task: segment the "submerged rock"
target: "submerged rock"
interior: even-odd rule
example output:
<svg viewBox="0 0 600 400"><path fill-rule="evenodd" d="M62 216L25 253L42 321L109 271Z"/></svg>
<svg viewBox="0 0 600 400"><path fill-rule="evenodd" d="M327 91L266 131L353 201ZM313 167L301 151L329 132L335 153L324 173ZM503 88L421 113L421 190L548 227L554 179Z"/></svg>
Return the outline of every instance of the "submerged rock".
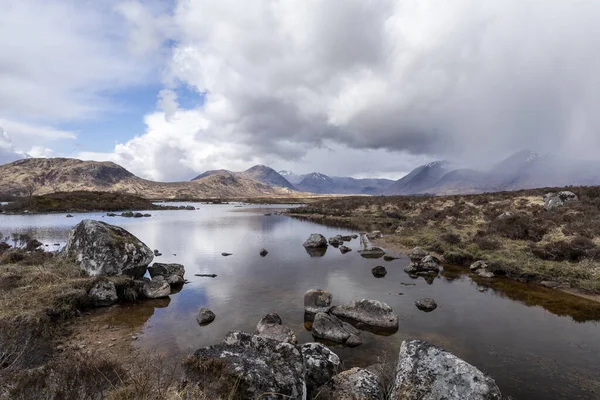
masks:
<svg viewBox="0 0 600 400"><path fill-rule="evenodd" d="M155 257L162 256L162 252L161 254L160 251L156 249L154 251L154 255Z"/></svg>
<svg viewBox="0 0 600 400"><path fill-rule="evenodd" d="M130 218L134 216L134 213L130 211L126 211L126 212L121 213L121 217L125 217Z"/></svg>
<svg viewBox="0 0 600 400"><path fill-rule="evenodd" d="M359 332L356 328L332 315L321 312L316 314L312 326L312 333L313 337L335 343L340 343L352 347L362 344L362 339L358 336Z"/></svg>
<svg viewBox="0 0 600 400"><path fill-rule="evenodd" d="M309 238L304 242L303 246L306 248L318 248L327 247L327 240L323 235L314 233L309 236Z"/></svg>
<svg viewBox="0 0 600 400"><path fill-rule="evenodd" d="M282 321L278 314L274 313L271 313L262 318L256 326L256 331L259 336L276 340L288 343L295 345L297 342L296 336L293 330L286 326L282 325Z"/></svg>
<svg viewBox="0 0 600 400"><path fill-rule="evenodd" d="M430 312L436 309L437 307L436 301L430 298L425 298L416 301L415 304L418 309L422 311L429 312Z"/></svg>
<svg viewBox="0 0 600 400"><path fill-rule="evenodd" d="M306 393L304 359L299 350L293 345L244 332L235 331L227 334L221 344L211 346L198 349L185 363L185 374L188 382L198 385L205 393L208 398L219 398L222 393L230 393L232 386L237 385L236 397L247 399L275 400L284 398L288 399L306 399Z"/></svg>
<svg viewBox="0 0 600 400"><path fill-rule="evenodd" d="M350 235L338 235L344 243L345 242L350 241L352 240L352 236Z"/></svg>
<svg viewBox="0 0 600 400"><path fill-rule="evenodd" d="M384 255L383 259L385 260L383 261L389 261L387 262L392 261L398 259L398 257L393 256L389 255L385 254L387 255Z"/></svg>
<svg viewBox="0 0 600 400"><path fill-rule="evenodd" d="M493 379L483 374L480 370L454 355L424 341L414 340L403 342L401 346L394 387L391 398L409 400L462 400L466 399L475 400L501 400L502 396L499 389Z"/></svg>
<svg viewBox="0 0 600 400"><path fill-rule="evenodd" d="M375 266L371 271L374 277L378 278L382 278L386 276L387 272L386 268L382 266Z"/></svg>
<svg viewBox="0 0 600 400"><path fill-rule="evenodd" d="M318 289L311 289L305 292L304 299L304 308L306 313L315 314L321 312L327 312L330 310L333 298L332 294L326 290Z"/></svg>
<svg viewBox="0 0 600 400"><path fill-rule="evenodd" d="M578 197L575 193L568 191L563 191L556 193L547 193L544 197L544 207L548 210L560 207L564 205L569 202L578 201Z"/></svg>
<svg viewBox="0 0 600 400"><path fill-rule="evenodd" d="M102 222L86 219L81 222L71 230L62 254L77 263L90 275L126 275L138 279L144 276L147 267L154 258L152 250L125 229Z"/></svg>
<svg viewBox="0 0 600 400"><path fill-rule="evenodd" d="M360 329L365 329L389 331L396 331L398 328L398 315L394 313L393 309L385 303L375 300L361 299L345 305L335 306L331 308L330 313L348 321Z"/></svg>
<svg viewBox="0 0 600 400"><path fill-rule="evenodd" d="M90 300L95 307L102 307L109 306L117 302L118 298L116 288L113 282L107 281L98 281L91 287L88 293Z"/></svg>
<svg viewBox="0 0 600 400"><path fill-rule="evenodd" d="M338 372L341 363L339 357L327 347L320 343L307 343L300 346L299 348L304 360L306 383L308 394L310 394L326 383Z"/></svg>
<svg viewBox="0 0 600 400"><path fill-rule="evenodd" d="M325 385L319 391L319 396L326 399L345 400L376 400L383 399L382 387L380 378L372 372L366 369L357 368L353 368L335 376ZM399 396L398 399L404 399Z"/></svg>
<svg viewBox="0 0 600 400"><path fill-rule="evenodd" d="M268 251L266 249L262 248L259 253L259 254L261 257L265 257L268 253Z"/></svg>
<svg viewBox="0 0 600 400"><path fill-rule="evenodd" d="M351 251L352 251L352 249L344 245L343 245L339 247L340 252L343 254L345 254Z"/></svg>
<svg viewBox="0 0 600 400"><path fill-rule="evenodd" d="M197 317L196 315L196 320L199 325L207 325L214 321L216 317L214 313L214 312L207 308L201 308L199 311Z"/></svg>

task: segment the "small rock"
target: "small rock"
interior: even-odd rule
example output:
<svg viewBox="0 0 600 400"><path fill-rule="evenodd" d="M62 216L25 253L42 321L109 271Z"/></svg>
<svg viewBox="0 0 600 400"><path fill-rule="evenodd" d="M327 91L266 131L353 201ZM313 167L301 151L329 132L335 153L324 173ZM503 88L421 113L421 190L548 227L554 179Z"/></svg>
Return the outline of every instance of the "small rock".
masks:
<svg viewBox="0 0 600 400"><path fill-rule="evenodd" d="M383 399L382 387L380 378L372 372L366 369L357 368L353 368L335 376L325 385L319 390L319 396L326 399L345 400L370 400ZM394 397L394 399L403 399L403 397Z"/></svg>
<svg viewBox="0 0 600 400"><path fill-rule="evenodd" d="M261 257L265 257L268 253L268 251L266 249L262 248L259 253L259 254Z"/></svg>
<svg viewBox="0 0 600 400"><path fill-rule="evenodd" d="M195 274L195 276L200 277L207 277L214 278L218 276L215 274Z"/></svg>
<svg viewBox="0 0 600 400"><path fill-rule="evenodd" d="M329 238L328 241L329 244L335 247L339 246L343 244L343 240L342 242L341 237L339 239L336 235L336 237Z"/></svg>
<svg viewBox="0 0 600 400"><path fill-rule="evenodd" d="M310 289L305 293L304 298L304 307L306 313L315 314L321 312L327 312L330 310L333 298L332 294L326 290L318 289Z"/></svg>
<svg viewBox="0 0 600 400"><path fill-rule="evenodd" d="M575 193L568 191L563 191L556 193L549 193L544 196L544 207L548 210L560 207L564 205L569 202L578 201L578 197Z"/></svg>
<svg viewBox="0 0 600 400"><path fill-rule="evenodd" d="M156 257L161 256L162 256L162 253L158 252L160 251L156 249L154 250L154 254Z"/></svg>
<svg viewBox="0 0 600 400"><path fill-rule="evenodd" d="M352 239L353 238L349 235L337 235L340 236L341 240L344 242L351 241Z"/></svg>
<svg viewBox="0 0 600 400"><path fill-rule="evenodd" d="M339 249L342 254L345 254L351 251L352 251L352 249L344 245L342 245L338 247L340 248Z"/></svg>
<svg viewBox="0 0 600 400"><path fill-rule="evenodd" d="M142 286L142 294L146 297L151 299L168 297L171 293L171 288L169 284L165 281L163 276L163 280L155 281L157 280L144 280Z"/></svg>
<svg viewBox="0 0 600 400"><path fill-rule="evenodd" d="M477 275L483 278L492 278L496 275L492 272L487 270L481 269L477 272Z"/></svg>
<svg viewBox="0 0 600 400"><path fill-rule="evenodd" d="M126 212L121 213L121 217L123 217L130 218L134 216L134 213L130 211L126 211Z"/></svg>
<svg viewBox="0 0 600 400"><path fill-rule="evenodd" d="M367 233L367 238L371 240L381 238L383 237L382 232L378 230Z"/></svg>
<svg viewBox="0 0 600 400"><path fill-rule="evenodd" d="M376 266L371 270L374 277L378 278L382 278L386 276L387 272L386 268L382 266Z"/></svg>
<svg viewBox="0 0 600 400"><path fill-rule="evenodd" d="M132 340L134 341L138 339L138 337L134 335L132 335L131 337L131 341Z"/></svg>
<svg viewBox="0 0 600 400"><path fill-rule="evenodd" d="M88 295L92 303L96 307L102 307L109 306L117 302L118 298L116 288L113 282L107 281L98 281L89 289Z"/></svg>
<svg viewBox="0 0 600 400"><path fill-rule="evenodd" d="M429 312L433 311L437 308L437 304L436 303L433 299L429 298L425 298L416 301L415 304L418 309L422 311Z"/></svg>
<svg viewBox="0 0 600 400"><path fill-rule="evenodd" d="M214 321L214 320L216 316L215 315L210 309L206 308L201 308L196 318L197 321L199 325L204 326L202 325L207 325Z"/></svg>
<svg viewBox="0 0 600 400"><path fill-rule="evenodd" d="M353 347L362 344L362 340L359 336L359 331L349 324L332 315L320 312L315 315L315 318L312 324L312 333L313 337L336 343L341 343Z"/></svg>
<svg viewBox="0 0 600 400"><path fill-rule="evenodd" d="M143 214L143 217L147 217L145 218L151 217L151 214L147 213Z"/></svg>
<svg viewBox="0 0 600 400"><path fill-rule="evenodd" d="M427 252L423 249L419 247L416 247L412 249L408 255L411 261L414 262L418 262L422 260L423 258L427 256Z"/></svg>
<svg viewBox="0 0 600 400"><path fill-rule="evenodd" d="M145 215L144 214L137 212L135 213L134 213L133 217L136 218L141 218Z"/></svg>
<svg viewBox="0 0 600 400"><path fill-rule="evenodd" d="M484 261L480 260L479 260L470 265L470 270L474 272L482 268L486 270L488 266L487 265Z"/></svg>
<svg viewBox="0 0 600 400"><path fill-rule="evenodd" d="M306 248L318 248L327 247L327 240L323 235L314 233L309 236L309 238L304 242L303 246Z"/></svg>
<svg viewBox="0 0 600 400"><path fill-rule="evenodd" d="M294 345L297 344L297 339L295 333L289 327L282 325L282 321L278 314L274 313L271 313L262 318L257 325L256 330L259 336L276 340L282 342L289 343Z"/></svg>
<svg viewBox="0 0 600 400"><path fill-rule="evenodd" d="M343 305L331 307L330 314L347 320L360 329L380 330L390 332L395 332L398 328L398 315L394 313L393 309L385 303L375 300L362 299Z"/></svg>
<svg viewBox="0 0 600 400"><path fill-rule="evenodd" d="M353 234L349 236L353 239L357 239L358 237L358 235L357 234Z"/></svg>
<svg viewBox="0 0 600 400"><path fill-rule="evenodd" d="M73 218L73 215L69 214L68 215L67 213L66 218Z"/></svg>
<svg viewBox="0 0 600 400"><path fill-rule="evenodd" d="M380 258L384 256L386 252L383 248L376 246L367 246L367 247L363 249L358 251L358 252L362 257L367 258Z"/></svg>
<svg viewBox="0 0 600 400"><path fill-rule="evenodd" d="M398 257L396 257L389 255L385 254L387 255L384 255L383 259L385 260L383 261L389 261L387 262L392 261L398 259Z"/></svg>

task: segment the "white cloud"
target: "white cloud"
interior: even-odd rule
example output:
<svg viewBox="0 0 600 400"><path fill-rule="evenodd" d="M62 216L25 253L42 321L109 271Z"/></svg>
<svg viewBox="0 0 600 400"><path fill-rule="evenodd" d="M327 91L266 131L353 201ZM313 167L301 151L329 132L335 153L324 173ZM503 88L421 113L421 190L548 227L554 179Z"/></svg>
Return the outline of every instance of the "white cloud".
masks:
<svg viewBox="0 0 600 400"><path fill-rule="evenodd" d="M25 155L15 150L14 146L11 139L1 126L0 129L0 164L8 163L24 157Z"/></svg>

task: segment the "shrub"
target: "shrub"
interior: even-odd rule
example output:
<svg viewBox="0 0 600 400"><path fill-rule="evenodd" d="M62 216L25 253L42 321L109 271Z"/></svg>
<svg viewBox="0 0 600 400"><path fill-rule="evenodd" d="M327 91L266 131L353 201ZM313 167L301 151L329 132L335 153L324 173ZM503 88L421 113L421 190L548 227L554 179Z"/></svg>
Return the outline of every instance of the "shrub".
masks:
<svg viewBox="0 0 600 400"><path fill-rule="evenodd" d="M500 219L496 218L489 224L489 231L512 240L524 240L536 242L539 242L549 230L549 224L538 218L534 218L526 214L514 214L514 215Z"/></svg>
<svg viewBox="0 0 600 400"><path fill-rule="evenodd" d="M532 247L531 252L537 257L544 260L577 262L585 258L594 258L600 253L598 248L590 239L579 236L568 242L564 240L549 243L541 247L537 246Z"/></svg>
<svg viewBox="0 0 600 400"><path fill-rule="evenodd" d="M476 235L473 239L473 241L481 250L485 250L490 251L499 250L503 247L501 242L498 240L490 237L484 236L480 236Z"/></svg>
<svg viewBox="0 0 600 400"><path fill-rule="evenodd" d="M446 243L454 245L459 244L462 242L461 236L455 233L445 233L440 236L440 239Z"/></svg>

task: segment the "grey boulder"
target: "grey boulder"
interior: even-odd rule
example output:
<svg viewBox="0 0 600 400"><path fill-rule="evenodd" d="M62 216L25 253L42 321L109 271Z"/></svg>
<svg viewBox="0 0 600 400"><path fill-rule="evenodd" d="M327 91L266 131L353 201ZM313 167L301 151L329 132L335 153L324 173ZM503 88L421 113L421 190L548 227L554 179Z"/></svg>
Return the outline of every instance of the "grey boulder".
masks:
<svg viewBox="0 0 600 400"><path fill-rule="evenodd" d="M415 304L418 309L422 311L429 312L433 311L437 308L437 304L436 303L433 299L429 298L425 298L416 301Z"/></svg>
<svg viewBox="0 0 600 400"><path fill-rule="evenodd" d="M184 277L185 269L183 265L174 263L169 264L159 263L155 263L149 267L148 266L148 271L153 280L158 277L162 277L173 287L178 287L183 285L185 281Z"/></svg>
<svg viewBox="0 0 600 400"><path fill-rule="evenodd" d="M102 307L109 306L117 302L118 298L116 288L113 282L107 281L96 281L93 285L88 291L88 295L90 300L95 307Z"/></svg>
<svg viewBox="0 0 600 400"><path fill-rule="evenodd" d="M309 395L330 380L338 371L341 363L339 357L327 347L320 343L312 343L302 344L299 348L304 360L306 385Z"/></svg>
<svg viewBox="0 0 600 400"><path fill-rule="evenodd" d="M348 253L349 252L353 250L349 247L344 245L340 245L342 246L339 246L339 249L342 254Z"/></svg>
<svg viewBox="0 0 600 400"><path fill-rule="evenodd" d="M282 321L278 314L275 313L271 313L262 318L257 325L256 332L259 336L272 339L283 342L289 343L294 345L297 344L297 339L293 330L286 326L282 325Z"/></svg>
<svg viewBox="0 0 600 400"><path fill-rule="evenodd" d="M386 252L383 248L376 246L367 246L361 250L357 251L362 257L367 258L378 258L383 257L386 253Z"/></svg>
<svg viewBox="0 0 600 400"><path fill-rule="evenodd" d="M405 267L404 271L410 274L419 275L423 275L436 274L440 271L439 261L435 256L427 255L418 261L414 261L406 267Z"/></svg>
<svg viewBox="0 0 600 400"><path fill-rule="evenodd" d="M387 272L386 268L382 266L377 266L373 268L372 267L371 273L372 271L373 276L377 278L382 278L386 276Z"/></svg>
<svg viewBox="0 0 600 400"><path fill-rule="evenodd" d="M547 193L544 197L544 207L548 210L560 207L564 205L569 202L575 201L579 200L576 194L572 192L568 191L562 191L557 193Z"/></svg>
<svg viewBox="0 0 600 400"><path fill-rule="evenodd" d="M380 378L372 372L366 369L357 368L353 368L335 376L325 385L320 389L319 394L320 398L340 400L378 400L384 398L381 388Z"/></svg>
<svg viewBox="0 0 600 400"><path fill-rule="evenodd" d="M345 344L350 347L354 347L362 344L362 340L359 336L359 331L349 324L332 315L320 312L316 314L312 326L312 335L316 338L335 343Z"/></svg>
<svg viewBox="0 0 600 400"><path fill-rule="evenodd" d="M153 251L132 234L122 228L97 221L86 219L74 227L69 234L66 244L62 252L67 258L75 262L91 276L102 275L106 276L117 275L126 275L138 279L144 276L147 267L154 258Z"/></svg>
<svg viewBox="0 0 600 400"><path fill-rule="evenodd" d="M426 251L423 249L419 247L415 247L410 251L408 255L410 260L413 262L417 262L421 261L424 257L428 255Z"/></svg>
<svg viewBox="0 0 600 400"><path fill-rule="evenodd" d="M323 235L314 233L309 236L309 238L304 242L303 246L306 248L318 248L327 247L328 243L327 244L327 240Z"/></svg>
<svg viewBox="0 0 600 400"><path fill-rule="evenodd" d="M454 355L424 341L414 340L403 342L399 353L399 359L396 371L396 376L391 398L395 399L414 400L501 400L502 396L499 389L492 378L488 377L475 367Z"/></svg>
<svg viewBox="0 0 600 400"><path fill-rule="evenodd" d="M493 272L490 271L488 265L483 261L479 260L474 263L470 266L470 270L475 273L479 276L485 278L492 278L495 276Z"/></svg>
<svg viewBox="0 0 600 400"><path fill-rule="evenodd" d="M306 313L315 314L319 312L327 312L330 310L333 298L332 294L326 290L318 289L310 289L305 293L304 298L304 307Z"/></svg>
<svg viewBox="0 0 600 400"><path fill-rule="evenodd" d="M147 298L152 299L168 297L171 293L171 288L168 282L162 277L157 277L162 279L148 280L146 279L143 281L141 290L143 295Z"/></svg>
<svg viewBox="0 0 600 400"><path fill-rule="evenodd" d="M199 311L197 317L196 315L196 320L199 325L205 325L209 324L215 320L216 316L213 311L207 308L201 308Z"/></svg>
<svg viewBox="0 0 600 400"><path fill-rule="evenodd" d="M220 393L229 393L233 384L237 385L236 397L247 399L273 400L285 398L290 399L306 399L305 371L303 357L299 350L293 345L244 332L235 331L227 334L221 344L200 348L184 363L186 380L191 383L198 385L208 398L218 398Z"/></svg>
<svg viewBox="0 0 600 400"><path fill-rule="evenodd" d="M349 322L357 328L378 331L380 330L393 332L397 331L399 325L398 320L398 315L394 313L393 309L385 303L375 300L361 299L363 300L357 300L345 305L335 306L331 308L330 313Z"/></svg>

